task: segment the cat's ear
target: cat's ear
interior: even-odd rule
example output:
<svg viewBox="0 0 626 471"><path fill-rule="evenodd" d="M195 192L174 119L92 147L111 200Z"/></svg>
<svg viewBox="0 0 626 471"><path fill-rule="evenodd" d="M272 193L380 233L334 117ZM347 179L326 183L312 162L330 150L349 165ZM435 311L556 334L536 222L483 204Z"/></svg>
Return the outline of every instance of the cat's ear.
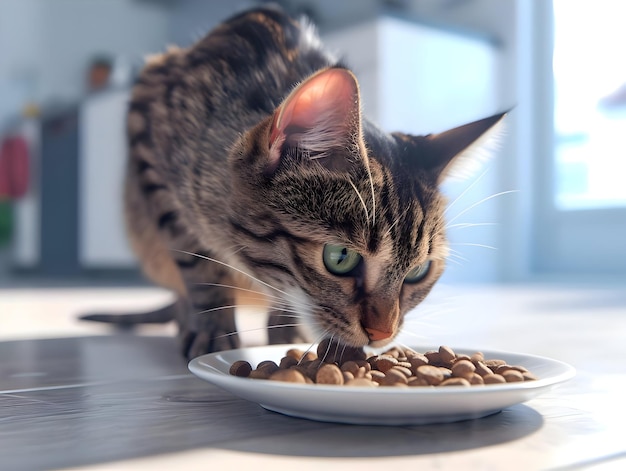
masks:
<svg viewBox="0 0 626 471"><path fill-rule="evenodd" d="M278 166L282 147L286 145L296 146L307 151L323 165L329 168L341 168L343 163L334 161L331 150L346 147L355 142L355 136L360 136L360 104L358 83L355 76L348 70L341 68L329 68L316 73L295 88L275 112L270 132L270 160L267 166L271 172Z"/></svg>
<svg viewBox="0 0 626 471"><path fill-rule="evenodd" d="M425 136L420 147L424 149L427 156L429 170L435 173L439 181L448 178L466 178L470 175L491 155L503 132L503 120L507 113L501 113L490 117L457 127L441 133Z"/></svg>

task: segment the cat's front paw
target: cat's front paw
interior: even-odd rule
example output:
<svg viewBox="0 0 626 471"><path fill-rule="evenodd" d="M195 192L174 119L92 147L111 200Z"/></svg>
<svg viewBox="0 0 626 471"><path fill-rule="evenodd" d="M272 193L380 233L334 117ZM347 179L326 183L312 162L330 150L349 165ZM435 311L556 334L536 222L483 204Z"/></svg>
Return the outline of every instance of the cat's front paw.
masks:
<svg viewBox="0 0 626 471"><path fill-rule="evenodd" d="M207 329L199 331L181 330L178 335L181 352L188 360L204 354L233 349L240 347L240 341L237 332L227 332L218 328L213 329Z"/></svg>

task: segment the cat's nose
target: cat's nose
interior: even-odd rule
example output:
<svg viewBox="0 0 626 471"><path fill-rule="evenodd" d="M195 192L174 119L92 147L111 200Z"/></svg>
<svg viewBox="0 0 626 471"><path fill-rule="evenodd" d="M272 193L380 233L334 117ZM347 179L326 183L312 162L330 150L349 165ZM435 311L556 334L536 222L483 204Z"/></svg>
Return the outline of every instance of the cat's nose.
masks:
<svg viewBox="0 0 626 471"><path fill-rule="evenodd" d="M379 330L371 328L365 328L365 329L367 333L370 340L373 341L383 340L392 337L393 333L391 332L386 332Z"/></svg>

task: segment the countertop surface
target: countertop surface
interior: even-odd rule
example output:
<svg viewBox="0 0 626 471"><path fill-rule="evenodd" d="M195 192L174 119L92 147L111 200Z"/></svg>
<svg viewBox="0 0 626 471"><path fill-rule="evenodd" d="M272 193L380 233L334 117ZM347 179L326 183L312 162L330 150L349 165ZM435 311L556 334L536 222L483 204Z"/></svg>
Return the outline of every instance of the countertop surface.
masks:
<svg viewBox="0 0 626 471"><path fill-rule="evenodd" d="M171 326L136 332L113 332L102 326L75 321L81 311L106 307L113 310L153 305L168 297L162 291L146 289L26 289L0 290L0 429L0 468L10 470L53 469L289 469L378 469L401 465L402 469L507 470L626 469L626 407L622 396L626 386L626 291L620 285L522 285L442 287L408 319L401 341L408 344L439 344L489 350L506 350L545 356L567 362L578 370L575 378L534 399L485 418L454 423L399 427L342 425L293 418L267 411L191 375L179 354ZM247 328L244 316L240 329L255 332L256 327ZM261 341L253 337L244 340L252 344Z"/></svg>

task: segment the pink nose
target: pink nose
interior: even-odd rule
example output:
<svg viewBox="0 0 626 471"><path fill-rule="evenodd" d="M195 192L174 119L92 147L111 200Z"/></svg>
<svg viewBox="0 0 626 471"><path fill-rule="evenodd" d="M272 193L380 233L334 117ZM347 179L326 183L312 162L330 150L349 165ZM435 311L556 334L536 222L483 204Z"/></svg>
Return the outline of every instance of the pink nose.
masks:
<svg viewBox="0 0 626 471"><path fill-rule="evenodd" d="M392 337L393 333L389 332L386 332L371 328L365 328L365 329L368 334L370 340L373 341L383 340Z"/></svg>

